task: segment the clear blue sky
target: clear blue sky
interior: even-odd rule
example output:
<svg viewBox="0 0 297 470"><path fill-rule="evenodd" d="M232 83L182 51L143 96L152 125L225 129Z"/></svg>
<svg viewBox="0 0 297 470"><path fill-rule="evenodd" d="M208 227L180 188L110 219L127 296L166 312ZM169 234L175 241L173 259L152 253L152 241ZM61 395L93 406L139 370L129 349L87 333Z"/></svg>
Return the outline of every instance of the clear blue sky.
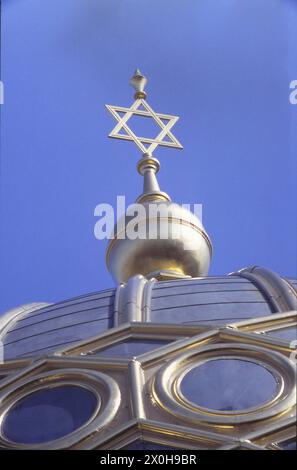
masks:
<svg viewBox="0 0 297 470"><path fill-rule="evenodd" d="M296 193L297 107L289 103L289 83L297 77L297 1L291 0L3 0L2 5L2 78L5 88L5 102L1 110L1 288L0 311L31 301L56 301L113 286L113 282L105 267L106 242L94 239L94 207L101 202L115 203L117 195L125 194L130 204L141 191L142 181L134 168L139 154L132 144L108 139L107 135L115 123L104 107L105 103L125 106L132 103L133 90L127 84L135 68L139 67L149 79L149 102L156 111L180 115L180 120L174 129L185 150L162 149L155 154L160 158L162 167L159 178L162 187L176 202L203 203L203 222L214 244L214 254L210 274L225 274L251 264L265 266L283 275L296 276L297 241Z"/></svg>

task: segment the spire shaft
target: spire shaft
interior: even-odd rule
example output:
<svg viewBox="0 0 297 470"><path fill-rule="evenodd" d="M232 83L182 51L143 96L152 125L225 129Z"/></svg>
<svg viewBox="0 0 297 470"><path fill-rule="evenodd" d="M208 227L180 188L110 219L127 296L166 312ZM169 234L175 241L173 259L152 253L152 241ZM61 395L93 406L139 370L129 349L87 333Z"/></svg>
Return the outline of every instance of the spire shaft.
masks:
<svg viewBox="0 0 297 470"><path fill-rule="evenodd" d="M156 175L160 168L160 164L158 160L152 156L148 154L144 154L142 158L138 163L137 168L139 173L143 176L144 180L143 185L143 191L142 195L138 197L137 202L142 202L148 200L163 200L170 201L170 197L165 193L161 191Z"/></svg>
<svg viewBox="0 0 297 470"><path fill-rule="evenodd" d="M160 191L160 189L156 176L155 172L151 169L147 169L149 170L146 170L143 176L144 176L143 193L158 192Z"/></svg>

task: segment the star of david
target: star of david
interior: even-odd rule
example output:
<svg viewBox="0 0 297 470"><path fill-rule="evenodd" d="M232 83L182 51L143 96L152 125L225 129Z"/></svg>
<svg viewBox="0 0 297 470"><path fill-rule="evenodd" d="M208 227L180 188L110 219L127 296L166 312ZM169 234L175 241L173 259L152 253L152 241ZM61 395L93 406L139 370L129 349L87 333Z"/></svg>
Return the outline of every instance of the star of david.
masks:
<svg viewBox="0 0 297 470"><path fill-rule="evenodd" d="M141 152L151 154L159 146L172 147L182 149L183 147L170 130L179 118L178 116L156 113L153 110L144 99L137 99L130 108L116 106L106 105L106 107L118 122L118 123L108 136L112 138L134 141ZM134 115L146 117L151 117L161 129L160 133L153 139L145 137L140 137L135 135L128 125L128 120Z"/></svg>

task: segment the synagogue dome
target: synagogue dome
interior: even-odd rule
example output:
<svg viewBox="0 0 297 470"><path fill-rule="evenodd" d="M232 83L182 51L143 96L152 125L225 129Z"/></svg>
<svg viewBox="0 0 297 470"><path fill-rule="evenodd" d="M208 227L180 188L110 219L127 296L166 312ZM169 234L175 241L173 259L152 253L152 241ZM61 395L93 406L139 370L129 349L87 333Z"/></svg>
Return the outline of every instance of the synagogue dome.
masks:
<svg viewBox="0 0 297 470"><path fill-rule="evenodd" d="M136 100L130 108L107 106L118 123L109 136L134 141L143 154L137 167L144 180L143 192L137 200L142 212L132 230L143 231L145 238L126 236L134 215L130 213L117 223L115 238L111 240L107 249L107 266L116 281L116 287L91 293L52 304L34 303L19 307L4 314L0 320L0 352L4 360L0 362L0 448L5 449L236 449L293 449L296 436L296 373L297 281L279 275L267 269L254 266L226 275L207 276L212 249L210 240L199 218L187 209L171 202L170 197L160 189L156 176L160 164L150 153L159 145L183 148L170 130L179 117L154 112L146 101L145 77L137 70L132 80ZM162 129L156 139L137 137L126 124L133 114L154 118ZM127 134L119 133L123 126Z"/></svg>
<svg viewBox="0 0 297 470"><path fill-rule="evenodd" d="M0 448L155 449L217 449L230 448L279 449L292 447L295 428L294 420L295 392L295 365L290 359L292 341L296 339L297 281L280 277L266 269L254 267L224 276L168 279L168 273L160 274L160 280L137 275L115 289L100 291L53 304L22 308L6 316L2 322L0 338L4 345L4 362L0 367L0 415L3 423L0 436ZM26 431L25 420L30 419L30 432ZM60 425L63 416L64 428Z"/></svg>

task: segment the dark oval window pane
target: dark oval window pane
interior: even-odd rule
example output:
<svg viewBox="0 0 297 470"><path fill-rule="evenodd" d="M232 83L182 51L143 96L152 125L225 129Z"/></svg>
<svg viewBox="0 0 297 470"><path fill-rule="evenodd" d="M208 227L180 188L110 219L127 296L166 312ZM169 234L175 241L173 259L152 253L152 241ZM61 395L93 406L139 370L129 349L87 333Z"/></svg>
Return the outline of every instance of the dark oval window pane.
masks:
<svg viewBox="0 0 297 470"><path fill-rule="evenodd" d="M165 340L135 339L131 338L107 347L101 350L96 352L95 355L100 356L118 356L131 357L143 354L152 350L157 349L169 343L171 341Z"/></svg>
<svg viewBox="0 0 297 470"><path fill-rule="evenodd" d="M68 385L70 386L62 386L44 390L37 391L22 399L10 410L4 420L3 427L3 434L10 440L19 443L29 444L42 443L60 438L70 433L87 422L94 412L97 404L97 399L94 394L90 391L81 387Z"/></svg>
<svg viewBox="0 0 297 470"><path fill-rule="evenodd" d="M181 390L185 398L199 406L211 409L223 411L234 410L240 410L257 406L270 399L275 395L277 388L276 382L272 374L263 367L248 361L233 359L221 359L209 361L193 369L186 374L181 383Z"/></svg>
<svg viewBox="0 0 297 470"><path fill-rule="evenodd" d="M295 327L289 327L291 328L279 329L280 330L267 331L266 334L279 338L284 339L291 341L296 340L297 338L297 328Z"/></svg>

